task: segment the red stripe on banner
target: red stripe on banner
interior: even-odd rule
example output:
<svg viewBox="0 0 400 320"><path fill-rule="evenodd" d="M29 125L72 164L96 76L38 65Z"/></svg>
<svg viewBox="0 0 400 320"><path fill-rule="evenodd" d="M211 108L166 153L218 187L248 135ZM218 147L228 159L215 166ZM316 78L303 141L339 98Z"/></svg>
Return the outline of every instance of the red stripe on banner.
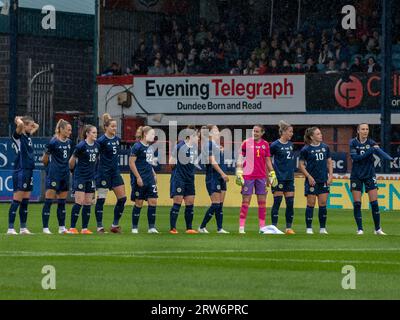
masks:
<svg viewBox="0 0 400 320"><path fill-rule="evenodd" d="M101 76L97 77L97 84L100 85L129 85L133 83L133 77L132 75L128 75L126 76Z"/></svg>

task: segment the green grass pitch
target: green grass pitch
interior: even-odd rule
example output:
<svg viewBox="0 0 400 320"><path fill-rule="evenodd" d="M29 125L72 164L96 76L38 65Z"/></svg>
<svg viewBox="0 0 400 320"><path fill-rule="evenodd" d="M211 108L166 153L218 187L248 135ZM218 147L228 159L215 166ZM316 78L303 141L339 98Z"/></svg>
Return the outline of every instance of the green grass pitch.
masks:
<svg viewBox="0 0 400 320"><path fill-rule="evenodd" d="M363 211L365 236L356 236L352 210L328 210L328 235L305 235L304 210L296 210L294 229L298 232L294 236L279 235L261 235L257 233L257 209L250 209L245 236L238 234L238 209L225 208L224 228L232 232L226 235L216 234L215 219L209 223L210 234L187 235L183 233L184 218L182 209L178 222L179 235L168 234L169 218L169 207L158 208L157 225L161 235L147 235L147 223L146 208L142 211L138 235L130 234L131 207L127 207L122 221L123 235L41 235L41 205L31 205L28 224L34 236L6 236L8 204L2 204L0 219L0 299L258 299L400 299L400 212L390 211L382 212L382 226L388 236L373 236L371 212ZM56 290L43 290L41 284L43 276L41 272L44 265L53 265L56 270ZM344 275L341 268L346 265L353 265L356 270L356 290L344 290L341 285ZM205 208L195 208L195 224L196 228L203 217ZM105 207L105 225L111 224L113 207ZM55 206L52 207L51 228L53 232L57 231ZM318 226L317 209L314 213L314 232ZM283 229L284 214L281 209L279 228ZM95 218L92 209L91 230L95 229ZM67 206L67 221L69 220L71 207Z"/></svg>

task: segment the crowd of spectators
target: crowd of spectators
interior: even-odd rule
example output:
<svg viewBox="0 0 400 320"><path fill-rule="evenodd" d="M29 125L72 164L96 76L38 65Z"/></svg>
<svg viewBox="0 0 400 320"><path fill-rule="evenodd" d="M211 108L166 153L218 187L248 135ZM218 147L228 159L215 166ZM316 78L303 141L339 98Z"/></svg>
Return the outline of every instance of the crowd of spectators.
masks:
<svg viewBox="0 0 400 320"><path fill-rule="evenodd" d="M352 72L376 72L381 70L379 62L382 43L380 32L380 23L378 11L374 11L370 16L357 15L357 30L344 30L335 25L329 28L322 28L310 23L299 31L293 28L275 26L271 36L267 27L263 28L233 16L235 12L223 16L218 23L206 23L205 19L194 25L172 19L164 24L160 33L153 34L149 37L145 34L141 34L137 48L132 58L132 66L126 70L122 70L118 63L114 63L102 74L167 75L204 74L220 74L243 75L287 73L336 73L348 70ZM400 34L395 40L395 44L400 44Z"/></svg>

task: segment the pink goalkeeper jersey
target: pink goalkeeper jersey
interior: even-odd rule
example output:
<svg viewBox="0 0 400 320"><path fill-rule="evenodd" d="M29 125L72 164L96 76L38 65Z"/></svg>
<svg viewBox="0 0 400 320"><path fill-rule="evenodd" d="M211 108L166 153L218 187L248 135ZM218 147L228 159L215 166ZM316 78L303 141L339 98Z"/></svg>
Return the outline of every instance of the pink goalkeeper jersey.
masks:
<svg viewBox="0 0 400 320"><path fill-rule="evenodd" d="M241 154L245 159L243 166L243 175L244 179L248 180L257 179L263 179L267 177L266 160L267 157L271 157L269 145L267 141L261 139L256 143L253 138L249 138L242 143Z"/></svg>

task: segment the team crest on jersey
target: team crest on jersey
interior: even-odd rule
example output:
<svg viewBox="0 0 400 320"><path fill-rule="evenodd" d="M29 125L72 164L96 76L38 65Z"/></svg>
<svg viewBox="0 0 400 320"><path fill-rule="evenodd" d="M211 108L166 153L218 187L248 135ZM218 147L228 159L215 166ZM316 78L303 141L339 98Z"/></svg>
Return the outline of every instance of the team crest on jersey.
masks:
<svg viewBox="0 0 400 320"><path fill-rule="evenodd" d="M135 196L139 197L137 196L139 196L139 192L137 192L139 191L135 192Z"/></svg>
<svg viewBox="0 0 400 320"><path fill-rule="evenodd" d="M54 187L58 184L57 183L53 181L51 184L53 188Z"/></svg>
<svg viewBox="0 0 400 320"><path fill-rule="evenodd" d="M322 148L322 152L325 152L327 150L324 148Z"/></svg>
<svg viewBox="0 0 400 320"><path fill-rule="evenodd" d="M266 146L264 145L262 145L262 149L266 149Z"/></svg>
<svg viewBox="0 0 400 320"><path fill-rule="evenodd" d="M98 153L98 148L95 148L95 152Z"/></svg>
<svg viewBox="0 0 400 320"><path fill-rule="evenodd" d="M106 186L107 182L104 180L101 182L102 186Z"/></svg>
<svg viewBox="0 0 400 320"><path fill-rule="evenodd" d="M246 193L248 191L248 187L244 187L243 189Z"/></svg>
<svg viewBox="0 0 400 320"><path fill-rule="evenodd" d="M219 185L217 185L217 190L221 190L221 186Z"/></svg>
<svg viewBox="0 0 400 320"><path fill-rule="evenodd" d="M279 188L282 189L283 188L283 184L279 184Z"/></svg>
<svg viewBox="0 0 400 320"><path fill-rule="evenodd" d="M310 192L314 192L315 188L314 190L314 187L311 187L310 190Z"/></svg>
<svg viewBox="0 0 400 320"><path fill-rule="evenodd" d="M177 192L179 193L183 191L182 190L181 188L177 188Z"/></svg>
<svg viewBox="0 0 400 320"><path fill-rule="evenodd" d="M356 183L352 183L352 187L354 188L358 185Z"/></svg>
<svg viewBox="0 0 400 320"><path fill-rule="evenodd" d="M79 189L83 189L83 184L79 184L78 187Z"/></svg>
<svg viewBox="0 0 400 320"><path fill-rule="evenodd" d="M23 185L23 188L27 188L27 184L25 182Z"/></svg>
<svg viewBox="0 0 400 320"><path fill-rule="evenodd" d="M366 149L369 149L370 147L370 145L366 145Z"/></svg>

